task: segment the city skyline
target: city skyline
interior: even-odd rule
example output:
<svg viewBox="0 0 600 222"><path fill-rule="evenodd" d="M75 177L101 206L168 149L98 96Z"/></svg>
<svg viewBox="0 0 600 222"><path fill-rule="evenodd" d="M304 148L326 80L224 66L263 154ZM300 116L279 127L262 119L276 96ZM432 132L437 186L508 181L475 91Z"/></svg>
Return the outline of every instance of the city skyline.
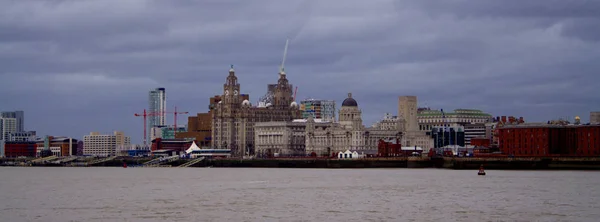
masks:
<svg viewBox="0 0 600 222"><path fill-rule="evenodd" d="M551 119L580 116L583 122L589 122L589 112L600 110L597 103L600 90L595 88L594 74L600 67L595 61L600 57L599 34L592 30L599 15L586 10L595 6L543 1L514 2L440 3L431 5L425 1L384 1L373 4L359 1L343 3L304 1L272 2L267 10L258 3L242 3L231 6L184 2L127 2L95 1L42 3L37 1L0 2L0 13L12 19L3 19L0 23L0 39L4 47L0 51L0 101L3 111L24 110L27 117L25 130L36 130L38 134L81 138L90 132L124 131L136 143L141 142L143 119L132 116L148 107L148 91L160 86L169 90L168 111L175 106L193 114L207 111L209 97L219 94L230 64L234 64L242 87L241 92L249 94L252 103L267 92L265 87L276 78L285 39L291 38L285 71L291 84L298 87L297 102L308 97L331 100L340 105L349 91L359 101L365 125L370 125L388 112L396 114L397 97L403 95L418 95L420 106L449 110L460 108L480 109L495 116L509 115L526 117L527 121L540 122ZM166 118L167 124L172 124L172 118Z"/></svg>

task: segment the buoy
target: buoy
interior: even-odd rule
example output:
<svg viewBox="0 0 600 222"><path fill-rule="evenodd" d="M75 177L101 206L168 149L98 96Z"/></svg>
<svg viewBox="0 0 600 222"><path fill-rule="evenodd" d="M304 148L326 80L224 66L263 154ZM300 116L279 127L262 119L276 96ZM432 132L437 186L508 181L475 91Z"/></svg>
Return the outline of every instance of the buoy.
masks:
<svg viewBox="0 0 600 222"><path fill-rule="evenodd" d="M485 171L484 170L483 165L480 165L480 166L479 170L478 175L486 175Z"/></svg>

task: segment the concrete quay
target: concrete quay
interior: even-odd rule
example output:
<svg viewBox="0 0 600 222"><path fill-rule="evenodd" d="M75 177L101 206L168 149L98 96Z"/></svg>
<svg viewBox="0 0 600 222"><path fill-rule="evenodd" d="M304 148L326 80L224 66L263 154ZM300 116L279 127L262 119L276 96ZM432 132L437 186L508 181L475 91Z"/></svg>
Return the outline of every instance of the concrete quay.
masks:
<svg viewBox="0 0 600 222"><path fill-rule="evenodd" d="M235 158L219 159L205 159L201 160L191 159L177 159L172 161L151 165L155 167L214 167L277 168L435 168L460 170L465 169L474 170L483 165L485 169L524 170L600 170L600 158L557 157L549 158L532 157L524 158L497 158L457 157L439 157L435 158L423 157L396 157L394 158L371 158L349 159L307 158L276 158L262 159L258 158L248 159ZM29 164L19 163L12 159L0 159L0 165L5 166L59 167L121 167L125 164L129 167L145 167L144 163L148 163L155 158L116 157L102 161L95 161L89 160L81 162L73 162L66 164L59 164L52 162Z"/></svg>

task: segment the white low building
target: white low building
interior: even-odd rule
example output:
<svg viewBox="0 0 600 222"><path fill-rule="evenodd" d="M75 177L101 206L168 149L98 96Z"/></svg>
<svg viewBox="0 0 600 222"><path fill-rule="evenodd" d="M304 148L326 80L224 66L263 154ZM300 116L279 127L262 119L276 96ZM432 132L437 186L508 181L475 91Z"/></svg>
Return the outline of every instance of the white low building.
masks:
<svg viewBox="0 0 600 222"><path fill-rule="evenodd" d="M340 159L355 159L362 158L362 157L357 151L353 151L347 150L346 151L337 153L337 157Z"/></svg>

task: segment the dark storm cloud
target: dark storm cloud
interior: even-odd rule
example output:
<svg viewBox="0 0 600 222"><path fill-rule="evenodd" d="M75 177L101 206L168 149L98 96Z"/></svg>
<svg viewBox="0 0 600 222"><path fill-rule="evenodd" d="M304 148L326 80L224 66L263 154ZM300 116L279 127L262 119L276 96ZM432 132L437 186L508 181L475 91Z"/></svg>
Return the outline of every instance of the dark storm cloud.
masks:
<svg viewBox="0 0 600 222"><path fill-rule="evenodd" d="M396 114L398 95L418 95L420 105L437 109L478 108L496 115L520 115L531 121L545 121L552 118L579 115L586 121L589 111L599 109L596 82L600 56L600 1L466 1L388 0L366 1L265 0L259 1L147 1L143 0L61 1L0 1L0 108L4 110L21 109L26 111L28 128L46 134L75 136L79 138L91 131L123 130L137 141L141 138L142 119L132 116L147 107L147 92L154 87L167 87L168 107L195 113L206 111L209 97L220 93L230 64L234 64L243 92L250 94L253 103L266 92L266 84L276 82L286 37L291 39L286 67L290 82L298 87L298 100L310 97L336 100L339 104L351 91L363 111L364 121L368 126L387 112Z"/></svg>

